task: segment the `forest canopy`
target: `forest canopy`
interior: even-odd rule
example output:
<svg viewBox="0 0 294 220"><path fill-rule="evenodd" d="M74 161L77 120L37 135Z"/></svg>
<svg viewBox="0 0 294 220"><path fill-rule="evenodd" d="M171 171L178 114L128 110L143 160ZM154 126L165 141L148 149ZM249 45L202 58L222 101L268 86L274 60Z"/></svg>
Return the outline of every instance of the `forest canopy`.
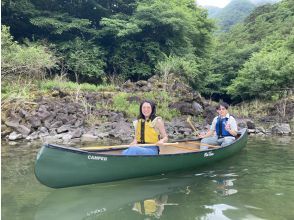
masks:
<svg viewBox="0 0 294 220"><path fill-rule="evenodd" d="M204 96L225 99L236 102L258 98L269 99L275 97L283 91L293 89L294 79L294 59L293 55L294 45L294 3L290 0L285 0L272 5L268 4L258 7L241 23L234 26L225 33L217 33L216 23L208 18L206 9L197 6L193 0L102 0L62 1L54 0L50 1L38 0L2 0L2 69L9 73L11 78L20 74L8 69L17 64L16 57L20 57L24 60L39 60L40 65L31 72L38 75L46 72L55 73L66 72L69 78L74 81L101 84L117 77L121 83L129 79L133 81L147 79L156 74L160 74L164 77L170 74L174 74L181 77ZM30 73L29 66L25 73ZM26 50L32 53L22 53Z"/></svg>

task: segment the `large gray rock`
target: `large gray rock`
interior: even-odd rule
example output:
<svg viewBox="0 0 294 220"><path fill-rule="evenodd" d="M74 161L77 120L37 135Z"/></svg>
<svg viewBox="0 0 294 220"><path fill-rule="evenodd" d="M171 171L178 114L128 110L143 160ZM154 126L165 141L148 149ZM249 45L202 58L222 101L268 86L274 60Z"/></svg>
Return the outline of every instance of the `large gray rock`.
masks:
<svg viewBox="0 0 294 220"><path fill-rule="evenodd" d="M291 133L291 129L289 124L283 123L278 123L274 125L274 127L273 125L271 129L272 133L282 135L290 135Z"/></svg>
<svg viewBox="0 0 294 220"><path fill-rule="evenodd" d="M14 117L12 118L8 118L5 122L6 125L10 127L15 128L20 125L19 124L19 123L21 119L19 118Z"/></svg>
<svg viewBox="0 0 294 220"><path fill-rule="evenodd" d="M67 125L63 125L60 127L56 129L58 130L56 130L58 134L68 132L70 129L71 128Z"/></svg>
<svg viewBox="0 0 294 220"><path fill-rule="evenodd" d="M51 116L51 113L48 111L42 108L41 109L40 108L37 114L37 115L40 119L42 121L46 120L47 118Z"/></svg>
<svg viewBox="0 0 294 220"><path fill-rule="evenodd" d="M204 112L203 114L205 118L207 124L211 124L215 116L216 118L217 114L216 107L214 106L209 106L211 105L207 106L204 108Z"/></svg>
<svg viewBox="0 0 294 220"><path fill-rule="evenodd" d="M9 140L18 140L23 138L23 135L14 131L14 132L11 133L8 137Z"/></svg>
<svg viewBox="0 0 294 220"><path fill-rule="evenodd" d="M8 125L2 124L1 125L1 137L4 137L9 134L13 131L13 128L6 126Z"/></svg>
<svg viewBox="0 0 294 220"><path fill-rule="evenodd" d="M15 128L16 130L17 131L23 135L24 136L30 135L29 134L31 131L31 129L24 125L20 125Z"/></svg>
<svg viewBox="0 0 294 220"><path fill-rule="evenodd" d="M81 137L83 132L82 133L82 129L78 128L72 131L72 138L80 138Z"/></svg>
<svg viewBox="0 0 294 220"><path fill-rule="evenodd" d="M58 128L62 126L63 125L62 121L55 121L54 123L50 125L51 130L53 128Z"/></svg>
<svg viewBox="0 0 294 220"><path fill-rule="evenodd" d="M88 134L83 134L81 137L81 141L88 142L92 142L97 140L98 138L99 137L92 134L90 134L86 133Z"/></svg>
<svg viewBox="0 0 294 220"><path fill-rule="evenodd" d="M36 131L30 134L30 135L26 137L26 140L35 140L39 138L39 131Z"/></svg>
<svg viewBox="0 0 294 220"><path fill-rule="evenodd" d="M41 126L42 124L40 119L36 116L31 116L33 117L28 117L28 121L30 124L32 128L37 128Z"/></svg>

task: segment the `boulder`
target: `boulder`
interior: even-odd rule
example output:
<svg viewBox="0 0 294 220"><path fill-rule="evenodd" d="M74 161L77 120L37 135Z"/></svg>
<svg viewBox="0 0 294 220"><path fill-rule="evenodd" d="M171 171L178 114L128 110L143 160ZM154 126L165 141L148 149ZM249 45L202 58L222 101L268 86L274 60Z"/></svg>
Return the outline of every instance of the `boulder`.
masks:
<svg viewBox="0 0 294 220"><path fill-rule="evenodd" d="M67 125L62 125L61 127L57 128L56 132L59 134L62 133L68 132L70 129L71 128Z"/></svg>
<svg viewBox="0 0 294 220"><path fill-rule="evenodd" d="M99 137L92 134L86 133L85 135L84 133L81 137L81 141L90 142L97 141L98 138Z"/></svg>
<svg viewBox="0 0 294 220"><path fill-rule="evenodd" d="M247 120L246 123L248 129L255 129L256 128L255 123L251 120Z"/></svg>
<svg viewBox="0 0 294 220"><path fill-rule="evenodd" d="M9 140L18 140L23 138L23 135L14 131L15 132L10 133L10 135L8 137Z"/></svg>
<svg viewBox="0 0 294 220"><path fill-rule="evenodd" d="M15 128L16 130L17 131L23 135L24 136L30 135L29 134L31 131L31 129L24 125L20 125Z"/></svg>
<svg viewBox="0 0 294 220"><path fill-rule="evenodd" d="M32 128L36 128L40 127L42 123L41 122L40 118L36 116L30 116L32 117L28 117L28 121L30 124Z"/></svg>
<svg viewBox="0 0 294 220"><path fill-rule="evenodd" d="M284 135L290 135L291 133L291 129L289 124L285 123L278 123L274 125L271 128L271 130L273 134Z"/></svg>
<svg viewBox="0 0 294 220"><path fill-rule="evenodd" d="M47 118L51 116L51 113L43 108L42 107L40 111L40 108L37 114L37 115L40 119L42 121L46 120Z"/></svg>

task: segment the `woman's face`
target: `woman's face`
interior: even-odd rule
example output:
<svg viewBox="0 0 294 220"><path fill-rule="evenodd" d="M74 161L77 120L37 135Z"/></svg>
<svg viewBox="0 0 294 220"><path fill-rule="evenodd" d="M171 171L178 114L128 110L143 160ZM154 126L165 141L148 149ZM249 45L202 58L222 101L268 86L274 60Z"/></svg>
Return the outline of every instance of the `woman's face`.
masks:
<svg viewBox="0 0 294 220"><path fill-rule="evenodd" d="M146 117L144 118L149 118L152 112L152 108L150 104L150 103L144 102L146 103L143 103L141 110L142 110L142 114Z"/></svg>

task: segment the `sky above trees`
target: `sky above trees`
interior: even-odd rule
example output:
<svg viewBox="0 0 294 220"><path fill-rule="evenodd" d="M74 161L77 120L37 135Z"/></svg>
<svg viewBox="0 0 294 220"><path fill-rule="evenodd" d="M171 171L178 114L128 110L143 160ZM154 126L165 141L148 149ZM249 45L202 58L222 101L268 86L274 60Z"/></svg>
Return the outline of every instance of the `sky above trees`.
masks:
<svg viewBox="0 0 294 220"><path fill-rule="evenodd" d="M202 6L206 5L219 7L222 8L226 6L231 0L196 0L197 4L198 4Z"/></svg>

